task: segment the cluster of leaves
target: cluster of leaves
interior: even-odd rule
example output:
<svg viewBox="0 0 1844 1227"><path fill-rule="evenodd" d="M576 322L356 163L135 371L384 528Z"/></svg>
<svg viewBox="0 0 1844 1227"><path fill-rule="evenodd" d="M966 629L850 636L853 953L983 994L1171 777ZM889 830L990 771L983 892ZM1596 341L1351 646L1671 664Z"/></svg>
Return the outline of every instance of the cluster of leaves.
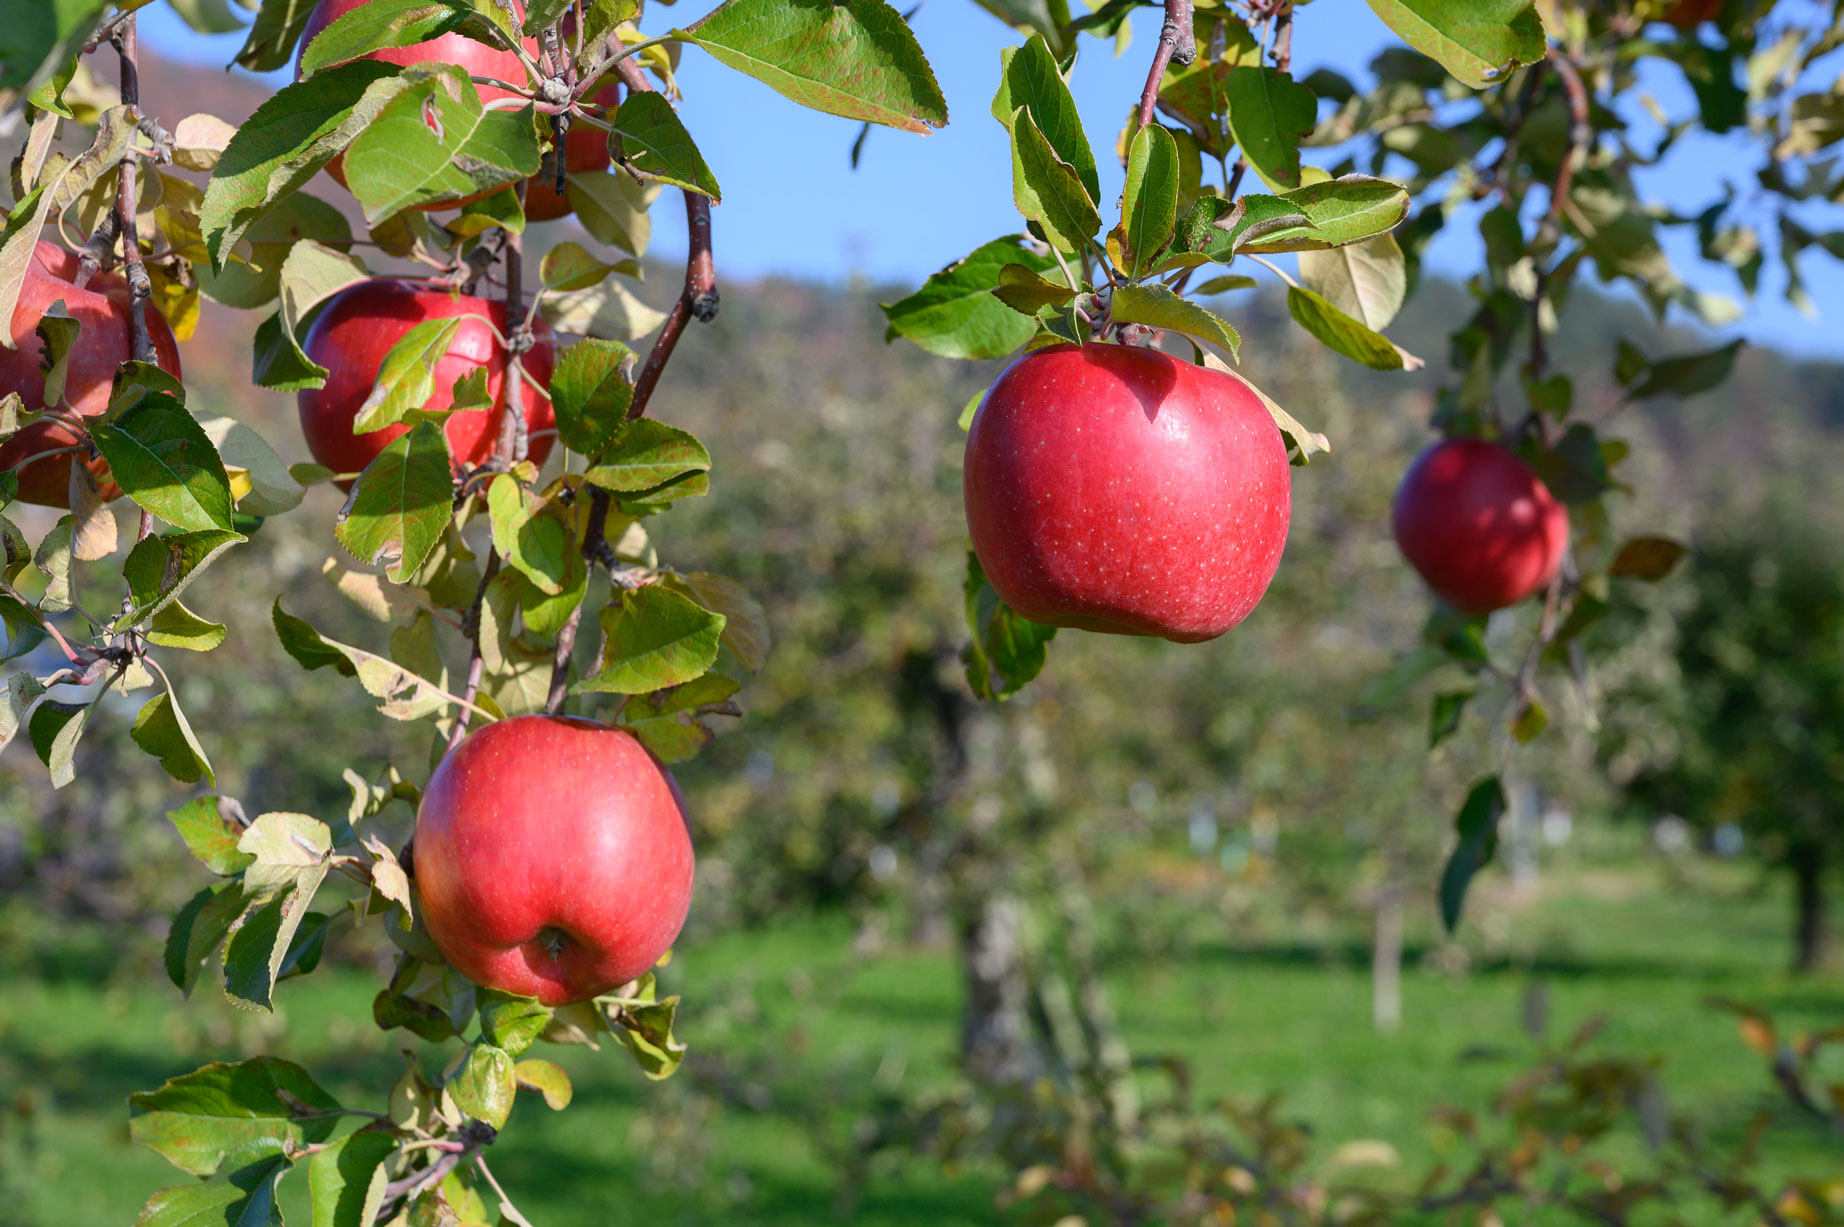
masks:
<svg viewBox="0 0 1844 1227"><path fill-rule="evenodd" d="M377 273L358 250L420 265L425 286L469 292L503 262L504 319L472 314L415 325L388 350L353 432L399 432L360 473L286 465L246 427L192 415L179 381L150 363L123 365L107 413L80 420L65 401L62 367L78 325L55 307L42 323L47 403L4 402L4 431L53 418L143 511L141 537L119 566L128 591L115 618L92 617L77 597L72 561L101 562L116 554L115 522L88 464L73 464L71 511L37 547L5 521L7 651L16 657L51 639L72 667L8 682L4 734L26 729L60 786L73 778L76 741L109 691L162 684L133 734L181 782L216 781L149 646L209 650L226 632L177 602L183 587L266 516L291 510L316 482L350 482L333 534L353 561L329 557L322 572L335 588L389 630L380 648L336 642L274 600L275 635L295 662L355 678L389 719L430 721L437 752L480 721L564 708L626 727L668 763L697 754L769 650L762 608L734 580L660 564L643 522L709 489L710 452L689 432L645 417L646 401L689 316L708 319L716 299L695 255L680 308L669 317L634 297L660 187L679 188L694 213L721 190L672 105L679 48L690 43L805 106L919 132L946 122L945 103L905 22L879 0L816 8L787 0L732 0L690 27L649 39L630 0L371 0L329 23L300 53L298 77L239 124L195 114L167 133L130 98L97 108L79 55L112 40L127 63L135 4L78 0L9 35L0 99L26 102L29 131L0 248L0 317L10 315L42 234L79 231L99 261L146 269L157 309L182 340L196 328L201 299L261 315L251 369L257 385L291 392L323 388L330 372L307 356L306 333L331 298ZM350 774L355 801L343 822L284 812L246 818L236 801L207 797L174 812L179 835L220 882L199 892L177 915L166 950L169 974L188 993L214 960L236 1005L271 1010L277 983L315 969L341 909L313 910L345 878L354 922L378 915L401 953L373 1012L379 1026L464 1045L437 1077L413 1060L382 1113L342 1109L295 1066L273 1059L208 1067L135 1099L135 1134L203 1182L156 1193L140 1222L155 1227L219 1215L241 1222L276 1222L275 1186L305 1160L318 1223L486 1221L482 1179L509 1220L522 1222L480 1155L506 1121L518 1085L563 1108L570 1084L554 1064L520 1057L536 1039L592 1045L613 1034L654 1078L670 1075L684 1050L672 1034L676 998L658 999L650 975L608 997L555 1011L472 985L448 967L421 927L412 867L372 825L387 805L419 794L396 770L377 788ZM591 242L550 245L529 299L523 284L524 191L572 122L607 132L611 169L566 175L562 189ZM495 407L482 366L454 382L450 406L433 411L434 373L465 322L485 325L507 359L505 426L489 461L469 467L450 448L448 417ZM451 33L518 56L528 75L511 100L486 104L464 67L434 62L400 66L365 57ZM313 7L298 0L245 0L254 15L240 64L274 70L293 57ZM531 459L520 388L550 400L563 463L548 476ZM547 384L526 364L539 316L568 343ZM366 227L362 242L342 210L304 190L324 170L350 190ZM198 29L242 27L223 4L174 3ZM575 631L587 611L602 631L593 663L578 667ZM95 129L87 150L69 159L52 149L62 124ZM450 682L445 626L468 654L464 681ZM11 586L27 564L44 576L37 600ZM617 77L625 89L617 106L590 101ZM643 367L627 343L659 332ZM373 1122L341 1138L335 1126L353 1115ZM132 186L135 217L115 211Z"/></svg>

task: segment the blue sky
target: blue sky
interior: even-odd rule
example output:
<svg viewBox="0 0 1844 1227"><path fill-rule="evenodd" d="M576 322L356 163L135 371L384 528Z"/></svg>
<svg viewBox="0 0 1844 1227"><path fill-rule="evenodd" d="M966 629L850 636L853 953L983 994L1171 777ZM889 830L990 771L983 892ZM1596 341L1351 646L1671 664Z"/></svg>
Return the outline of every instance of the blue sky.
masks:
<svg viewBox="0 0 1844 1227"><path fill-rule="evenodd" d="M720 275L749 278L775 272L832 281L855 276L911 284L984 242L1021 228L1011 198L1006 134L988 112L1002 48L1017 42L1016 34L967 0L929 0L912 22L950 103L950 126L925 137L874 129L855 173L848 154L859 125L805 110L689 48L681 65L682 112L726 196L713 219ZM1114 199L1122 179L1112 143L1141 87L1159 21L1154 9L1136 13L1133 42L1119 59L1102 43L1087 39L1071 81L1102 171L1104 199ZM1827 257L1809 253L1802 268L1820 317L1809 320L1784 302L1778 263L1771 261L1749 316L1722 333L1808 353L1844 353L1844 280ZM1298 10L1294 43L1296 72L1324 65L1364 83L1370 58L1396 39L1360 0L1319 0ZM1724 174L1750 183L1759 158L1743 137L1703 137L1681 143L1663 165L1644 172L1643 190L1678 211L1694 212L1714 196ZM150 6L142 15L143 38L162 55L202 65L226 65L242 43L238 35L203 37L185 28L165 6ZM1451 225L1428 252L1431 267L1463 273L1477 260L1478 246L1462 226ZM1733 279L1721 270L1698 271L1688 232L1667 243L1676 264L1698 288L1740 296ZM1659 64L1642 83L1672 114L1689 113L1692 95L1676 72ZM714 0L683 0L668 10L654 6L645 25L650 31L688 22L714 6ZM656 251L683 251L683 214L669 205L656 210ZM1630 118L1640 131L1657 129L1636 105Z"/></svg>

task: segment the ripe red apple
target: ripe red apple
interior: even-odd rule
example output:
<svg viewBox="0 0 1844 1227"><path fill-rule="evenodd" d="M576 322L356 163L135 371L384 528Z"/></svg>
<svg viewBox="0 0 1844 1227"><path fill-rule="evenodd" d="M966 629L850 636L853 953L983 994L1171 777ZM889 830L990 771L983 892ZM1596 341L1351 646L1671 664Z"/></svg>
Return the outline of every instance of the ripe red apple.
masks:
<svg viewBox="0 0 1844 1227"><path fill-rule="evenodd" d="M418 283L374 278L349 287L330 298L312 324L302 347L309 358L330 371L324 388L298 392L297 401L303 433L313 458L336 473L357 473L411 426L402 423L374 432L354 435L352 427L377 380L386 353L414 326L427 320L482 315L503 334L508 332L505 304ZM456 467L479 465L494 453L506 407L507 353L482 318L464 320L446 354L433 368L434 391L424 407L437 412L453 404L453 383L474 368L484 366L494 409L461 411L446 418L445 431ZM523 358L522 410L531 433L554 427L551 403L533 384L548 389L556 357L556 341L541 317L533 323L537 344ZM540 466L549 453L554 435L531 438L529 457Z"/></svg>
<svg viewBox="0 0 1844 1227"><path fill-rule="evenodd" d="M587 174L607 171L611 164L607 132L579 121L572 125L565 138L565 168L569 174ZM543 169L527 183L525 214L528 220L537 221L557 220L573 211L566 194L558 193L555 186L554 153L547 152ZM610 117L619 101L619 89L610 83L595 94L592 101L605 108Z"/></svg>
<svg viewBox="0 0 1844 1227"><path fill-rule="evenodd" d="M1476 438L1455 438L1436 443L1421 453L1408 469L1393 501L1392 524L1400 550L1438 596L1463 612L1482 613L1516 604L1544 588L1557 572L1570 537L1567 511L1523 461L1501 446Z"/></svg>
<svg viewBox="0 0 1844 1227"><path fill-rule="evenodd" d="M44 408L44 348L35 328L52 303L60 299L82 328L67 361L65 403L76 415L97 416L107 408L117 367L132 356L129 291L125 278L118 273L98 273L80 290L73 284L80 258L49 242L38 242L27 268L11 322L12 349L0 349L0 395L17 391L27 409ZM35 461L29 458L79 442L71 428L53 421L40 421L25 426L0 448L0 471L19 466L19 501L67 509L71 458L80 453L65 453ZM143 309L159 366L176 376L181 372L176 340L163 315L149 302ZM121 490L106 481L101 489L106 500L120 496ZM107 467L98 457L87 462L100 475Z"/></svg>
<svg viewBox="0 0 1844 1227"><path fill-rule="evenodd" d="M471 75L490 77L516 85L525 83L529 77L519 57L510 51L495 48L457 33L450 33L412 46L377 49L359 57L401 66L435 62L459 65ZM299 59L314 38L333 22L370 0L320 0L305 24L297 54L296 80L300 80ZM479 193L455 200L434 202L416 207L428 211L458 207L491 193ZM475 86L483 103L515 96L511 91L488 85ZM328 173L344 187L343 154L327 164ZM526 51L536 58L541 50L535 37L522 40ZM524 10L522 3L515 6L522 16Z"/></svg>
<svg viewBox="0 0 1844 1227"><path fill-rule="evenodd" d="M650 970L676 939L687 915L693 886L694 858L681 798L671 774L630 732L579 718L532 715L497 721L472 733L436 768L419 806L414 841L414 872L429 933L449 962L476 983L556 1006L606 993Z"/></svg>
<svg viewBox="0 0 1844 1227"><path fill-rule="evenodd" d="M1283 437L1257 395L1239 380L1147 348L1095 343L1055 345L1030 353L1011 364L988 390L973 421L966 448L964 497L973 547L993 588L1018 614L1054 626L1200 642L1221 634L1244 619L1261 599L1280 561L1290 520L1290 478Z"/></svg>

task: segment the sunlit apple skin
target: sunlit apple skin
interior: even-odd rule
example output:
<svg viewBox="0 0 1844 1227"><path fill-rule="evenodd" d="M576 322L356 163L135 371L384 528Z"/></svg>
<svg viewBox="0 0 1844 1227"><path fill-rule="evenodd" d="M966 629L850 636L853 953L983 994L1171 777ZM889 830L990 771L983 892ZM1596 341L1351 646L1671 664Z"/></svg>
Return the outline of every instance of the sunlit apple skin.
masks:
<svg viewBox="0 0 1844 1227"><path fill-rule="evenodd" d="M1217 636L1244 620L1262 598L1278 566L1290 522L1290 476L1282 435L1258 397L1240 381L1152 349L1109 344L1064 344L1033 351L1010 365L987 391L973 421L966 447L964 500L973 547L990 582L1007 604L1029 619L1054 626L1200 642Z"/></svg>
<svg viewBox="0 0 1844 1227"><path fill-rule="evenodd" d="M494 48L458 33L451 33L405 47L376 49L359 58L402 66L433 62L459 65L473 76L485 76L517 85L526 82L529 75L519 57L510 51ZM370 0L320 0L305 24L297 52L296 80L300 80L300 59L315 37L334 21ZM415 206L424 211L455 208L492 193L479 193L458 199ZM515 96L511 91L488 85L475 86L483 103ZM341 154L329 163L326 170L342 186L346 185ZM527 52L536 58L541 50L535 37L522 41ZM521 15L524 11L522 3L516 6Z"/></svg>
<svg viewBox="0 0 1844 1227"><path fill-rule="evenodd" d="M393 279L372 279L336 293L316 317L302 346L307 356L330 372L325 386L296 394L303 434L314 460L338 473L358 474L393 440L411 428L404 423L356 436L351 429L376 380L386 354L412 327L427 320L473 315L487 317L503 334L508 329L504 303ZM487 391L496 408L455 413L447 418L444 428L456 467L476 466L494 454L506 408L507 355L492 330L480 319L464 319L447 353L433 369L434 388L425 407L438 412L453 403L453 382L481 365L487 368ZM532 325L537 344L523 358L527 375L521 398L528 428L534 435L555 426L551 403L533 384L548 389L556 355L555 336L540 318ZM529 458L541 465L551 449L552 434L530 439Z"/></svg>
<svg viewBox="0 0 1844 1227"><path fill-rule="evenodd" d="M653 967L678 936L687 915L693 888L694 858L681 798L669 772L630 732L570 717L524 716L495 722L471 734L436 768L419 806L414 843L415 877L429 934L451 964L478 984L556 1005L585 1000L619 987Z"/></svg>
<svg viewBox="0 0 1844 1227"><path fill-rule="evenodd" d="M607 132L579 121L572 125L565 138L565 166L568 174L589 174L607 171L612 164ZM556 191L553 154L546 153L545 169L528 181L525 202L525 216L532 221L558 220L574 212L565 194ZM602 88L592 98L593 102L607 109L611 116L619 101L619 89L612 84Z"/></svg>
<svg viewBox="0 0 1844 1227"><path fill-rule="evenodd" d="M129 315L130 296L125 278L116 273L97 273L82 290L73 285L80 258L49 242L37 243L11 321L12 350L0 349L0 395L17 391L27 409L41 409L44 401L43 344L35 329L50 305L62 298L70 315L82 325L68 360L64 402L81 417L97 416L107 408L116 371L132 354L132 332ZM78 453L65 453L25 464L19 471L19 501L53 507L68 508L71 459ZM68 427L48 420L23 426L0 450L0 470L8 469L46 451L76 444L76 436ZM178 377L181 370L176 340L164 317L149 303L143 310L159 366ZM113 483L103 483L102 494L110 500L122 493ZM106 467L99 457L88 462L99 475Z"/></svg>
<svg viewBox="0 0 1844 1227"><path fill-rule="evenodd" d="M1434 444L1421 453L1406 472L1393 502L1392 525L1400 550L1437 596L1466 613L1483 613L1517 604L1546 587L1559 568L1569 540L1568 512L1527 465L1510 451L1482 439L1458 438Z"/></svg>

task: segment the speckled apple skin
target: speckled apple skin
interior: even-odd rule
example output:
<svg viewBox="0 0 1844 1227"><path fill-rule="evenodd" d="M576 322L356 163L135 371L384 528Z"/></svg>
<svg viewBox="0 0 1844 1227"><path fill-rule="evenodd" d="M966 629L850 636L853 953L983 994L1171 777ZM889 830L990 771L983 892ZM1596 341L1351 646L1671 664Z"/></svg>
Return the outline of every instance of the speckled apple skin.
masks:
<svg viewBox="0 0 1844 1227"><path fill-rule="evenodd" d="M1479 438L1442 440L1422 452L1406 472L1393 502L1392 525L1400 550L1437 596L1464 612L1483 613L1519 603L1547 586L1560 565L1569 541L1568 513L1531 469L1510 451Z"/></svg>
<svg viewBox="0 0 1844 1227"><path fill-rule="evenodd" d="M533 715L494 722L469 735L435 770L418 809L414 847L415 879L430 935L451 964L478 984L560 1005L608 993L652 968L677 937L689 912L695 860L680 795L670 773L631 733L585 719ZM542 940L547 930L563 938L555 957Z"/></svg>
<svg viewBox="0 0 1844 1227"><path fill-rule="evenodd" d="M35 329L50 306L60 298L81 329L67 361L65 403L81 417L96 416L107 408L118 366L133 354L127 280L119 273L97 273L81 291L71 282L78 272L79 256L43 240L34 249L10 323L14 349L0 348L0 393L17 392L28 410L44 407L43 343ZM26 463L19 471L19 501L54 507L68 507L71 452ZM77 436L67 427L51 420L27 424L0 448L0 470L12 468L43 452L73 445ZM178 377L181 369L176 340L165 318L149 303L144 312L159 367ZM110 481L101 487L104 499L119 497L120 489ZM108 466L98 457L89 466L100 475Z"/></svg>
<svg viewBox="0 0 1844 1227"><path fill-rule="evenodd" d="M413 326L428 320L468 316L484 318L464 319L447 351L433 369L433 392L423 407L437 412L453 404L453 384L477 366L487 367L487 392L495 408L450 414L443 426L456 467L478 466L495 452L506 407L507 356L494 331L508 332L505 304L408 281L372 278L334 294L316 317L302 346L307 356L330 371L324 387L299 391L296 400L304 437L314 460L338 473L360 473L389 443L412 428L406 422L356 436L351 428L375 383L387 353ZM538 388L548 388L556 359L556 340L542 317L532 324L536 343L522 361L529 376L520 392L530 433L529 459L542 466L555 436L541 433L555 425L552 403Z"/></svg>
<svg viewBox="0 0 1844 1227"><path fill-rule="evenodd" d="M1235 378L1147 348L1093 343L1056 345L1029 353L1008 366L982 399L967 440L963 496L974 549L993 588L1018 614L1047 625L1196 642L1216 637L1245 619L1265 593L1281 559L1290 521L1291 481L1284 441L1258 396Z"/></svg>

